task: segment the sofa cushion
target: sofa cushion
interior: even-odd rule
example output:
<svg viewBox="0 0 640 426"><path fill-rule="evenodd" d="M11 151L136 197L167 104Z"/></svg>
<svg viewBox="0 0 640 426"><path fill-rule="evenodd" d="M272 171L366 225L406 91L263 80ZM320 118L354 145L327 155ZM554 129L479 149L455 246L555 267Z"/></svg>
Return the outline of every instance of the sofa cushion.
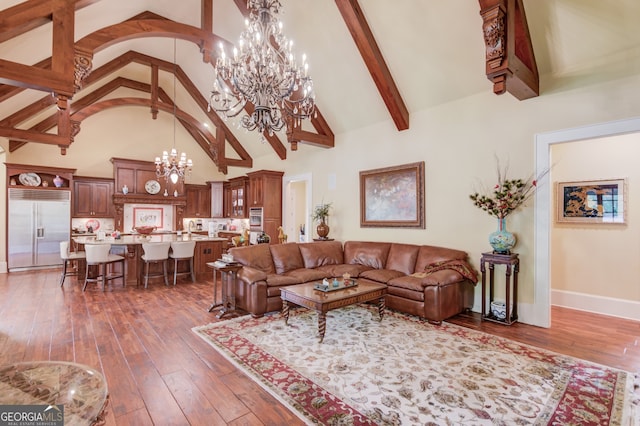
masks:
<svg viewBox="0 0 640 426"><path fill-rule="evenodd" d="M364 278L381 283L386 283L391 280L398 277L405 276L403 272L387 269L371 269L363 272L359 276L360 278Z"/></svg>
<svg viewBox="0 0 640 426"><path fill-rule="evenodd" d="M301 269L294 270L286 272L284 275L288 277L293 277L301 282L305 282L320 281L324 278L329 278L322 270L301 268Z"/></svg>
<svg viewBox="0 0 640 426"><path fill-rule="evenodd" d="M370 242L349 241L344 244L344 263L351 264L358 264L370 267L370 268L381 269L385 268L385 263L390 249L391 243Z"/></svg>
<svg viewBox="0 0 640 426"><path fill-rule="evenodd" d="M385 268L391 270L399 271L407 275L414 273L416 260L419 252L420 246L411 244L404 244L392 243L388 255Z"/></svg>
<svg viewBox="0 0 640 426"><path fill-rule="evenodd" d="M406 299L420 302L424 302L425 298L425 293L420 288L420 291L416 290L410 290L410 289L393 286L388 286L387 291L387 295L391 295Z"/></svg>
<svg viewBox="0 0 640 426"><path fill-rule="evenodd" d="M449 269L442 270L427 274L421 273L398 277L390 280L387 284L390 286L400 287L415 291L421 291L428 286L439 286L457 283L465 279L459 272Z"/></svg>
<svg viewBox="0 0 640 426"><path fill-rule="evenodd" d="M467 253L463 251L440 247L424 245L420 247L415 267L415 271L410 272L422 272L430 265L438 262L450 260L465 260L467 257Z"/></svg>
<svg viewBox="0 0 640 426"><path fill-rule="evenodd" d="M298 278L294 276L290 276L275 274L269 274L267 277L267 287L278 287L282 286L298 284L303 283Z"/></svg>
<svg viewBox="0 0 640 426"><path fill-rule="evenodd" d="M367 266L356 264L342 264L338 265L327 265L316 268L317 271L322 271L323 275L328 278L337 277L343 277L344 273L348 273L352 278L356 278L364 271L368 270L373 269Z"/></svg>
<svg viewBox="0 0 640 426"><path fill-rule="evenodd" d="M319 241L321 242L305 243L298 244L299 249L304 263L304 267L309 269L329 265L334 265L343 264L344 262L342 243L338 241Z"/></svg>
<svg viewBox="0 0 640 426"><path fill-rule="evenodd" d="M275 269L277 274L282 274L288 271L304 268L304 265L300 251L297 243L289 243L287 244L274 244L269 246Z"/></svg>
<svg viewBox="0 0 640 426"><path fill-rule="evenodd" d="M249 266L269 274L275 273L272 259L268 244L259 244L256 245L230 248L229 252L235 258L233 259L245 266Z"/></svg>

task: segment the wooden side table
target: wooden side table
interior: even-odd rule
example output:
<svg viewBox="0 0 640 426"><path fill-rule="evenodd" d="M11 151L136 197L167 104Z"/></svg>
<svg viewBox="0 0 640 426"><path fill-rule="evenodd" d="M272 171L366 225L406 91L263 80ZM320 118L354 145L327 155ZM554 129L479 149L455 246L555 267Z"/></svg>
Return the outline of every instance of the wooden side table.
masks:
<svg viewBox="0 0 640 426"><path fill-rule="evenodd" d="M214 300L212 305L208 309L209 312L213 311L216 307L221 306L221 310L216 317L220 318L225 315L236 311L236 289L237 271L241 269L242 265L238 264L234 265L219 264L218 262L208 262L207 266L213 269ZM220 272L221 294L221 302L217 302L217 272Z"/></svg>
<svg viewBox="0 0 640 426"><path fill-rule="evenodd" d="M482 253L480 269L482 276L482 320L487 320L510 325L518 320L517 311L517 293L518 283L519 261L518 254L514 253L508 254L500 254L492 252ZM494 271L495 265L505 265L506 269L505 274L505 293L506 317L503 319L496 318L491 311L491 304L494 300ZM486 264L489 264L489 294L487 299ZM511 298L511 280L513 270L513 298ZM487 301L489 305L489 310L487 313Z"/></svg>

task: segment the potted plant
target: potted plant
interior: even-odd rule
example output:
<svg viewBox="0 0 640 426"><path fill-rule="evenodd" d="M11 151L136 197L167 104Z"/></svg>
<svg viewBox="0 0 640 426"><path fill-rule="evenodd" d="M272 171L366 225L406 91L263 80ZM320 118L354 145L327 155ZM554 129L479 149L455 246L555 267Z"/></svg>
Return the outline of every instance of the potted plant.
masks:
<svg viewBox="0 0 640 426"><path fill-rule="evenodd" d="M331 207L332 203L322 203L319 205L317 205L313 211L312 220L319 223L316 229L320 240L328 240L327 236L329 232L330 228L326 223L326 220L329 215L329 211Z"/></svg>

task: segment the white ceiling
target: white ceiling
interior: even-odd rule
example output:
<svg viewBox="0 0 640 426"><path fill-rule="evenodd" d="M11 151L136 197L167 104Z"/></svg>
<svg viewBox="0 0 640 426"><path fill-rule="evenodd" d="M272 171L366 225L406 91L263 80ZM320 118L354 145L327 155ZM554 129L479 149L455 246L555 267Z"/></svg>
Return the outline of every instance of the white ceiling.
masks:
<svg viewBox="0 0 640 426"><path fill-rule="evenodd" d="M483 92L492 92L492 84L485 78L484 49L478 0L359 0L362 9L410 113ZM562 84L580 84L604 77L638 73L638 59L640 55L640 32L636 29L640 18L640 0L524 0L531 35L541 80L541 97L548 90L562 90ZM294 50L298 55L307 54L319 107L335 134L389 120L390 116L334 2L330 0L281 0L284 8L284 33L295 41ZM76 15L76 39L103 27L122 21L147 10L177 21L196 26L200 25L200 0L103 0L78 11ZM45 40L50 39L50 26L45 26L0 45L0 57L30 64L51 55ZM94 69L130 49L173 62L173 40L146 38L120 43L95 54ZM204 95L208 95L213 78L211 65L203 64L197 47L179 40L177 61ZM243 18L232 0L214 0L214 33L234 43L243 27ZM0 7L4 9L19 1L0 0ZM14 112L1 110L1 117ZM243 136L238 132L240 140L253 135ZM254 157L260 154L250 151Z"/></svg>

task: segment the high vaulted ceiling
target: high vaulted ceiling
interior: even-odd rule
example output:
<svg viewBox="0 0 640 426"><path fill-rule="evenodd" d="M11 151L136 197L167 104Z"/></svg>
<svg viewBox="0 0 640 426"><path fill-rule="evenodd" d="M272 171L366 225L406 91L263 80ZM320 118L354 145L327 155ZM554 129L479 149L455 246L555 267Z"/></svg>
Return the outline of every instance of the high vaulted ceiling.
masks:
<svg viewBox="0 0 640 426"><path fill-rule="evenodd" d="M399 132L411 125L411 113L494 89L485 72L485 44L480 6L485 0L450 0L438 2L425 0L321 0L281 0L284 8L284 33L295 41L294 49L298 55L307 54L322 123L306 124L307 138L319 146L331 146L331 133L337 135L390 119ZM523 0L540 79L540 95L611 76L615 77L638 72L629 68L630 51L636 59L640 54L640 32L635 28L640 20L640 3L636 0ZM170 72L173 61L173 38L153 36L122 41L101 47L92 57L92 72L87 79L88 84L70 100L71 108L110 80L112 86L134 88L150 100L156 78L160 88L156 95L164 109L172 105ZM74 41L78 42L100 30L123 22L146 12L199 29L209 21L214 35L235 43L243 26L242 0L213 0L211 18L203 19L202 10L207 1L187 0L176 4L175 0L79 0L76 4ZM32 65L51 57L52 23L44 23L18 35L12 32L11 19L0 20L0 59ZM263 155L277 155L284 159L292 148L284 134L280 136L282 146L257 143L258 135L238 130L228 122L227 150L211 152L212 162L220 155L234 157L227 165L250 167L250 159ZM185 88L192 83L194 93L207 100L213 80L212 65L205 63L199 47L189 41L177 40L178 83ZM366 68L367 51L359 48L351 34L344 8L345 4L358 5L380 54L375 60L384 60L377 72L396 84L394 88L376 85L376 72ZM0 98L0 120L4 119L43 98L43 92L29 88L17 96ZM198 118L191 125L196 129L198 122L216 121L204 112L197 100L177 106L186 113L178 117L188 124L189 116ZM29 120L11 125L26 129L46 119L47 114L34 111ZM16 0L0 0L0 11L23 3ZM197 138L195 130L194 139L207 150L207 138ZM124 66L107 67L124 57ZM222 135L211 128L211 141ZM150 71L155 66L160 70L155 74ZM55 126L49 126L48 131L55 132ZM64 0L51 0L56 5ZM402 107L407 113L403 121ZM397 104L389 105L389 98ZM132 66L143 63L145 67Z"/></svg>

